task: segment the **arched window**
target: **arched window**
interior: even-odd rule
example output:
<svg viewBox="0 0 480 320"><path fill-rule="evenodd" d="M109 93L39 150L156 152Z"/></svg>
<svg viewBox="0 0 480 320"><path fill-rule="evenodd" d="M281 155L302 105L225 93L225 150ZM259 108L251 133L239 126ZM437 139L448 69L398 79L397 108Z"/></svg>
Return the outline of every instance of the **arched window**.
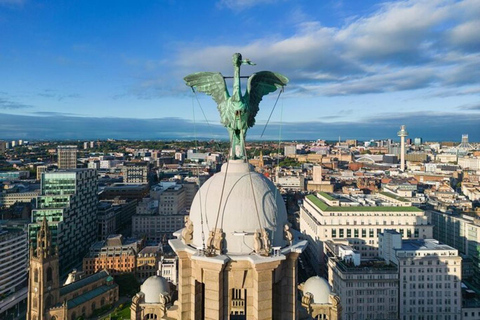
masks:
<svg viewBox="0 0 480 320"><path fill-rule="evenodd" d="M52 316L51 319L52 320L57 320L57 317L56 316Z"/></svg>
<svg viewBox="0 0 480 320"><path fill-rule="evenodd" d="M76 320L77 319L76 314L74 311L71 316L71 320Z"/></svg>
<svg viewBox="0 0 480 320"><path fill-rule="evenodd" d="M105 299L106 298L102 297L101 302L101 306L103 307L105 303Z"/></svg>
<svg viewBox="0 0 480 320"><path fill-rule="evenodd" d="M36 267L34 270L34 282L38 283L38 270Z"/></svg>
<svg viewBox="0 0 480 320"><path fill-rule="evenodd" d="M37 298L33 298L33 308L37 308Z"/></svg>
<svg viewBox="0 0 480 320"><path fill-rule="evenodd" d="M86 315L86 308L84 305L82 308L82 316L85 317Z"/></svg>
<svg viewBox="0 0 480 320"><path fill-rule="evenodd" d="M92 312L96 309L96 305L94 301L91 306L91 310Z"/></svg>
<svg viewBox="0 0 480 320"><path fill-rule="evenodd" d="M47 270L47 281L52 281L53 277L53 272L51 267L48 267Z"/></svg>

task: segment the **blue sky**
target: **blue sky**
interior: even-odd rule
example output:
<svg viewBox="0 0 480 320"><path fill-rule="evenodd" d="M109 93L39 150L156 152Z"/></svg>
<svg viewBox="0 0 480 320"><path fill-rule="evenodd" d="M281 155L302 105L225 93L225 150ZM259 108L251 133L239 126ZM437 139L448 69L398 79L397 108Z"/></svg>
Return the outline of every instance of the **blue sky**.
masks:
<svg viewBox="0 0 480 320"><path fill-rule="evenodd" d="M471 141L480 141L480 1L419 0L415 1L244 0L192 1L62 1L0 0L0 139L102 139L106 138L155 139L199 137L225 139L228 133L219 123L218 111L210 97L200 94L198 98L208 120L208 125L190 90L182 80L185 75L200 71L219 71L226 75L232 75L231 55L238 51L258 65L241 67L243 76L263 69L283 73L290 81L273 114L264 136L268 139L281 139L395 138L401 124L406 124L411 138L418 136L428 140L460 140L462 133L469 134ZM258 139L274 105L276 93L262 100L256 126L249 131L249 139Z"/></svg>

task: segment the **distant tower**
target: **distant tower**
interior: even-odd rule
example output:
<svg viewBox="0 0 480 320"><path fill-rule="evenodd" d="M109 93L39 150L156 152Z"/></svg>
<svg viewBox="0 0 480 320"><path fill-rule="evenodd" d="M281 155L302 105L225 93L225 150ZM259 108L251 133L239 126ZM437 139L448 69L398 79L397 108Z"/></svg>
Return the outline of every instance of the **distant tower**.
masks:
<svg viewBox="0 0 480 320"><path fill-rule="evenodd" d="M61 169L76 169L77 167L77 146L66 145L64 146L58 146L57 148L58 160L58 168Z"/></svg>
<svg viewBox="0 0 480 320"><path fill-rule="evenodd" d="M58 254L52 245L52 237L45 215L43 221L37 235L37 245L36 249L30 244L30 264L29 268L30 272L28 291L27 320L47 320L46 311L60 302L59 295L59 271Z"/></svg>
<svg viewBox="0 0 480 320"><path fill-rule="evenodd" d="M469 150L473 148L469 143L468 138L468 134L463 134L462 137L461 143L459 144L457 148L462 149Z"/></svg>
<svg viewBox="0 0 480 320"><path fill-rule="evenodd" d="M407 132L404 124L403 126L402 124L401 129L397 134L401 139L401 171L405 171L405 137L408 136L408 132Z"/></svg>

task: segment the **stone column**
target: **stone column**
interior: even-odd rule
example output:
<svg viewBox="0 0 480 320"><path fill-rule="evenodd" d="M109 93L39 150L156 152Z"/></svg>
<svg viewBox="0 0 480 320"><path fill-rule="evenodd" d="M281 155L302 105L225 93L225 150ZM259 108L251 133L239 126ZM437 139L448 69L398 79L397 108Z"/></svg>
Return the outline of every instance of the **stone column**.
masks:
<svg viewBox="0 0 480 320"><path fill-rule="evenodd" d="M283 295L282 311L283 319L296 319L296 300L297 286L296 288L297 280L297 260L300 253L293 252L288 254L286 261L284 262L285 266L284 270L285 274L282 285L283 285L282 291Z"/></svg>
<svg viewBox="0 0 480 320"><path fill-rule="evenodd" d="M228 319L228 307L225 306L224 291L224 271L223 273L224 264L214 263L201 263L203 271L203 282L205 286L205 302L204 304L205 308L204 312L205 320Z"/></svg>
<svg viewBox="0 0 480 320"><path fill-rule="evenodd" d="M179 259L178 262L179 273L178 290L178 296L180 301L179 308L179 314L181 315L181 319L194 319L195 303L195 280L193 276L192 267L192 263L188 254L184 251L179 251L178 254Z"/></svg>
<svg viewBox="0 0 480 320"><path fill-rule="evenodd" d="M251 311L247 313L251 315L251 319L259 320L268 319L272 319L273 313L273 271L275 267L270 263L255 265L255 271L253 274L253 285L251 298L253 301Z"/></svg>

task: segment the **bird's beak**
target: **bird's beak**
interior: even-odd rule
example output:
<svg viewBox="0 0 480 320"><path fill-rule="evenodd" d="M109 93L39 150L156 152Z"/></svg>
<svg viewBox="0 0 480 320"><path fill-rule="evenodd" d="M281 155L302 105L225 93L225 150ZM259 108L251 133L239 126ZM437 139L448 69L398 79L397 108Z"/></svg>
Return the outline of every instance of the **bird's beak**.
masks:
<svg viewBox="0 0 480 320"><path fill-rule="evenodd" d="M244 59L246 60L242 60L242 64L255 65L256 65L256 64L252 62L248 59Z"/></svg>

